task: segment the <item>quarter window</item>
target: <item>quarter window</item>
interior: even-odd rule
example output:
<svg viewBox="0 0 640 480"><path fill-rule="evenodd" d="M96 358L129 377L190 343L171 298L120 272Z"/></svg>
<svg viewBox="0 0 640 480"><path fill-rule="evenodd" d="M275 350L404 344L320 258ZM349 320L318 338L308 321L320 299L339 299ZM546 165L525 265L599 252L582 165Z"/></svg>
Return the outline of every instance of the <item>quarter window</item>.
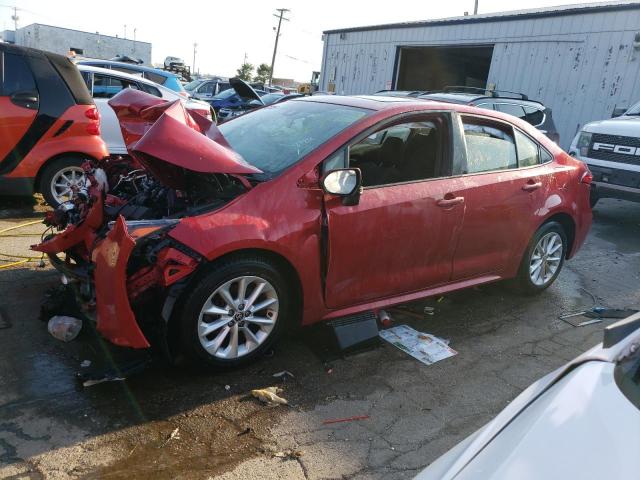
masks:
<svg viewBox="0 0 640 480"><path fill-rule="evenodd" d="M17 55L10 53L4 53L3 69L2 76L2 95L9 96L17 92L32 91L37 91L34 79L30 69L25 60L22 56Z"/></svg>
<svg viewBox="0 0 640 480"><path fill-rule="evenodd" d="M93 98L111 98L125 88L139 89L136 83L123 79L112 77L100 74L94 74L93 89Z"/></svg>
<svg viewBox="0 0 640 480"><path fill-rule="evenodd" d="M420 121L407 122L389 127L376 132L349 148L349 165L360 169L362 173L363 187L377 186L435 178L442 176L443 168L443 157L445 152L447 124L445 118L438 116L432 116Z"/></svg>
<svg viewBox="0 0 640 480"><path fill-rule="evenodd" d="M482 119L463 117L463 123L467 156L467 173L477 173L489 171L511 169L516 168L518 164L517 160L516 145L514 140L512 128L504 124Z"/></svg>
<svg viewBox="0 0 640 480"><path fill-rule="evenodd" d="M523 119L525 119L525 111L523 107L515 104L501 103L496 104L498 111L507 114Z"/></svg>
<svg viewBox="0 0 640 480"><path fill-rule="evenodd" d="M143 77L152 81L155 83L162 85L166 82L167 78L167 77L164 76L153 72L145 72L147 71L143 72Z"/></svg>
<svg viewBox="0 0 640 480"><path fill-rule="evenodd" d="M158 97L162 98L162 95L159 89L150 85L142 83L140 83L140 88L147 93L155 96Z"/></svg>
<svg viewBox="0 0 640 480"><path fill-rule="evenodd" d="M539 158L539 148L536 143L523 134L516 130L515 135L517 145L518 165L521 167L532 166L540 163Z"/></svg>
<svg viewBox="0 0 640 480"><path fill-rule="evenodd" d="M525 114L525 120L532 125L537 126L541 125L544 121L545 116L543 111L534 107L524 106Z"/></svg>

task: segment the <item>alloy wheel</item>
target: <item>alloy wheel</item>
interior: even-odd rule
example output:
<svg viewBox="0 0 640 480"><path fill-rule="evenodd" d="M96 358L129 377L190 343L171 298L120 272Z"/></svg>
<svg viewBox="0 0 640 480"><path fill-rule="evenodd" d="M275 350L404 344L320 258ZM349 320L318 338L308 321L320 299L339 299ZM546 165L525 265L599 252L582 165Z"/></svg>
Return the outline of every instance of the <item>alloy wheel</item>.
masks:
<svg viewBox="0 0 640 480"><path fill-rule="evenodd" d="M52 196L58 203L62 203L72 199L73 193L85 185L85 177L82 168L75 166L67 166L56 172L52 178L50 187Z"/></svg>
<svg viewBox="0 0 640 480"><path fill-rule="evenodd" d="M230 360L245 356L265 342L274 328L278 319L279 303L277 292L270 282L258 276L241 276L228 281L217 288L208 298L201 309L197 328L199 340L203 348L211 355L218 358Z"/></svg>
<svg viewBox="0 0 640 480"><path fill-rule="evenodd" d="M533 251L530 261L529 272L532 283L538 286L542 286L551 281L558 270L560 266L563 254L563 241L560 235L556 232L550 232L540 238Z"/></svg>

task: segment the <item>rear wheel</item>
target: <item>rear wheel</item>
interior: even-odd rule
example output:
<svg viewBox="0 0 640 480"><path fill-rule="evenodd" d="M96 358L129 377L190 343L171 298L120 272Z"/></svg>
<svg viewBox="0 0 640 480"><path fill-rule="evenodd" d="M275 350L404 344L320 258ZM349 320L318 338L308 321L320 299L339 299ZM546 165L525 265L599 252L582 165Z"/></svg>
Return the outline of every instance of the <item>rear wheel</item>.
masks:
<svg viewBox="0 0 640 480"><path fill-rule="evenodd" d="M63 157L50 162L44 169L41 175L39 189L47 203L54 208L60 204L71 199L73 192L84 185L85 178L81 165L84 160L76 157Z"/></svg>
<svg viewBox="0 0 640 480"><path fill-rule="evenodd" d="M213 367L234 367L251 362L269 349L281 334L288 319L291 302L288 297L291 291L287 286L284 278L274 266L260 257L244 257L228 261L215 267L186 298L179 318L180 338L183 351L197 364Z"/></svg>
<svg viewBox="0 0 640 480"><path fill-rule="evenodd" d="M562 225L556 222L549 222L540 227L532 239L523 258L516 281L516 285L520 291L526 294L534 294L543 291L553 283L561 271L567 250L567 239Z"/></svg>

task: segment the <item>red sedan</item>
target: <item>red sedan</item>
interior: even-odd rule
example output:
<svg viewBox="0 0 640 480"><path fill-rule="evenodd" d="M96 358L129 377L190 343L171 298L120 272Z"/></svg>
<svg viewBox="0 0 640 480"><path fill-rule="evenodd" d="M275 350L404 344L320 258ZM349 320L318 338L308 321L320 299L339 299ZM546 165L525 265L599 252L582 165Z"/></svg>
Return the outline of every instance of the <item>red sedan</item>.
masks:
<svg viewBox="0 0 640 480"><path fill-rule="evenodd" d="M584 241L591 224L590 171L527 123L501 113L475 107L404 98L323 96L298 99L261 109L217 127L186 112L179 103L165 104L141 92L124 91L109 102L117 113L131 157L129 167L117 164L86 166L91 185L85 195L50 216L48 222L67 229L34 248L46 252L69 280L79 282L79 294L88 311L95 304L97 330L121 347L146 348L155 343L179 348L198 362L216 366L233 366L253 360L271 346L285 329L372 310L498 280L511 279L525 293L538 293L550 286Z"/></svg>

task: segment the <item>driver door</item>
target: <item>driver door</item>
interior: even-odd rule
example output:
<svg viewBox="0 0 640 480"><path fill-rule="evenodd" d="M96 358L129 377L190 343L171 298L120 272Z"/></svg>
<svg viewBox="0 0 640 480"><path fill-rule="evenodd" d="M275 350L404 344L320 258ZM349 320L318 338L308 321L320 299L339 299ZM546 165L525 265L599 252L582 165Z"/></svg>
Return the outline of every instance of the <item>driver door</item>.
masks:
<svg viewBox="0 0 640 480"><path fill-rule="evenodd" d="M363 189L357 205L343 205L343 198L325 194L325 218L327 254L325 293L327 305L331 308L340 308L428 288L447 283L451 277L453 256L463 217L464 203L446 200L449 187L452 156L450 118L444 114L423 115L412 119L407 119L378 130L367 137L350 145L343 155L348 158L348 166L362 169ZM339 152L325 161L325 172L335 167Z"/></svg>

